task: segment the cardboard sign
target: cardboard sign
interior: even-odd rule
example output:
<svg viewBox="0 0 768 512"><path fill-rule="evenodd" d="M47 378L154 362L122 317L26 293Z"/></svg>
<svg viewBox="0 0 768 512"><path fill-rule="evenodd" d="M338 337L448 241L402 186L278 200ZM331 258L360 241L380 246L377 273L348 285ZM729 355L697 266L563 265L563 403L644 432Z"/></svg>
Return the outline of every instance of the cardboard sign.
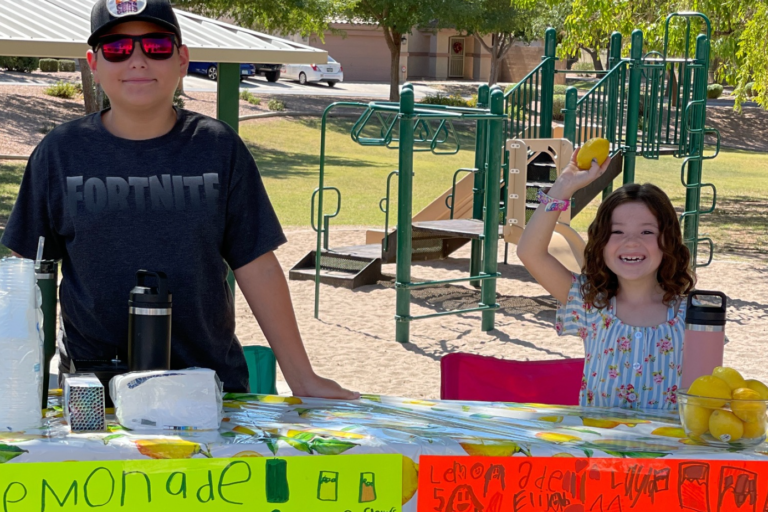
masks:
<svg viewBox="0 0 768 512"><path fill-rule="evenodd" d="M2 512L86 511L96 509L100 511L139 510L146 512L251 510L274 512L349 512L401 511L402 455L379 455L310 456L277 458L154 460L0 464L0 491Z"/></svg>
<svg viewBox="0 0 768 512"><path fill-rule="evenodd" d="M768 461L702 461L696 460L496 457L457 457L421 456L420 461L418 512L611 512L656 510L666 512L762 512L768 509Z"/></svg>

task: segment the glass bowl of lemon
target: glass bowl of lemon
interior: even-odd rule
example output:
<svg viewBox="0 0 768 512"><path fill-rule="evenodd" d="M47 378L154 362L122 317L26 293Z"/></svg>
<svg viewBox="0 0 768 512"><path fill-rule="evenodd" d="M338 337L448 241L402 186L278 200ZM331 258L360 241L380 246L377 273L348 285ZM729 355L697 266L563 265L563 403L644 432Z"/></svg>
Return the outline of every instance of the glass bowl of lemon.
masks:
<svg viewBox="0 0 768 512"><path fill-rule="evenodd" d="M726 367L717 367L711 375L705 375L696 379L688 389L677 391L678 408L683 428L687 437L694 441L711 446L733 448L746 448L759 445L766 440L766 431L768 424L768 386L755 379L744 379L737 370Z"/></svg>

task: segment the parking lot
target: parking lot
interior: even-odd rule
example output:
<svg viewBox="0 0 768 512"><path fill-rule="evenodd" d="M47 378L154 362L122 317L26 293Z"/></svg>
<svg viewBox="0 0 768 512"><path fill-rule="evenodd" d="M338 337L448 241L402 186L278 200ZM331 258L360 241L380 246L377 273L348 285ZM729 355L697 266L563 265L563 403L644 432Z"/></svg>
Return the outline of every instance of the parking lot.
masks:
<svg viewBox="0 0 768 512"><path fill-rule="evenodd" d="M296 81L283 80L273 83L268 82L263 76L247 79L241 82L241 87L255 94L304 95L338 97L352 97L389 99L389 83L360 82L341 82L332 88L324 83L301 85ZM216 92L216 83L201 75L191 75L184 78L184 87L186 91ZM427 95L439 93L440 89L434 88L428 83L415 82L414 89L417 100Z"/></svg>

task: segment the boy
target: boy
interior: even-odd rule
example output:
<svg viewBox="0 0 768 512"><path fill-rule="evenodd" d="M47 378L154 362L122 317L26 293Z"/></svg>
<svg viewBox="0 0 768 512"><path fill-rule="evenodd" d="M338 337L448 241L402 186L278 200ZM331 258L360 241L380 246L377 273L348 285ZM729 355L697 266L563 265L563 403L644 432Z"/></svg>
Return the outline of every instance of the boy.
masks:
<svg viewBox="0 0 768 512"><path fill-rule="evenodd" d="M87 59L94 77L110 99L111 109L64 124L52 131L32 153L2 241L18 257L34 258L38 236L45 236L45 259L62 259L60 298L63 336L59 346L63 371L68 371L70 360L126 358L127 347L127 300L138 269L165 272L173 298L172 335L172 368L199 366L215 369L228 392L248 390L248 371L241 346L235 335L234 303L226 282L227 264L234 270L236 280L276 355L288 383L295 395L350 399L360 396L314 373L301 340L284 275L273 251L286 241L250 153L235 132L219 121L172 107L172 97L187 69L190 53L182 43L179 25L168 0L100 0L93 6Z"/></svg>

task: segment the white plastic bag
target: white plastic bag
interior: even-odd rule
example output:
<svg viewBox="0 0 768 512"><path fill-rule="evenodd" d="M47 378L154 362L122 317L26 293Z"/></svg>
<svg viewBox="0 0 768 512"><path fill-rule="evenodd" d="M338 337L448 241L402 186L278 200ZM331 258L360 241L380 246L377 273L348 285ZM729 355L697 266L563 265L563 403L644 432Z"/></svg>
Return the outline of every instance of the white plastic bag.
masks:
<svg viewBox="0 0 768 512"><path fill-rule="evenodd" d="M214 370L197 368L182 370L132 372L113 377L110 382L109 391L116 408L116 415L120 424L132 430L211 430L219 428L223 416L221 384Z"/></svg>
<svg viewBox="0 0 768 512"><path fill-rule="evenodd" d="M42 363L43 359L43 342L41 296L37 285L33 261L19 258L3 258L0 262L0 431L22 431L40 427L42 420L41 408L43 379Z"/></svg>

